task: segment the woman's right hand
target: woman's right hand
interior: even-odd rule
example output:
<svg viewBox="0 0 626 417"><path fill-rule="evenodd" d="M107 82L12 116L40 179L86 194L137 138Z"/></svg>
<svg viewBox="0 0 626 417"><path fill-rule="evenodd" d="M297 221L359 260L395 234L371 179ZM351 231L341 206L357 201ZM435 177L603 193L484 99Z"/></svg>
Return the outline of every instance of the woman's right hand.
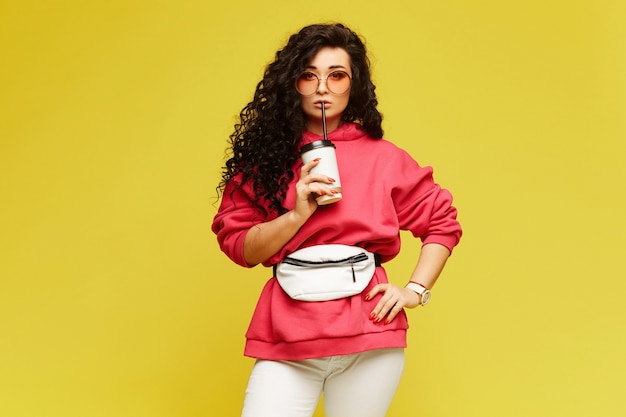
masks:
<svg viewBox="0 0 626 417"><path fill-rule="evenodd" d="M321 160L317 158L303 165L300 171L300 178L296 184L296 202L293 210L295 215L306 221L316 210L318 206L316 198L321 195L334 194L337 192L323 185L326 184L332 184L335 180L323 174L314 174L310 172Z"/></svg>
<svg viewBox="0 0 626 417"><path fill-rule="evenodd" d="M335 193L323 184L332 184L334 180L322 174L313 174L309 171L319 163L319 159L304 164L300 172L300 177L296 184L296 200L294 208L286 213L270 221L257 224L249 229L244 241L244 258L249 265L255 265L265 261L276 253L297 233L300 228L310 217L317 210L318 204L315 198L319 195Z"/></svg>

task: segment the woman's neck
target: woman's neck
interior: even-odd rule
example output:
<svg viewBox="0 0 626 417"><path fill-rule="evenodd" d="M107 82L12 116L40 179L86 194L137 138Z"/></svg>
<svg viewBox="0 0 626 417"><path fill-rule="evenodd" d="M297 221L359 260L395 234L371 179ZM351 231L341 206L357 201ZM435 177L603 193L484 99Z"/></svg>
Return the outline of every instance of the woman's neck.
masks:
<svg viewBox="0 0 626 417"><path fill-rule="evenodd" d="M323 136L324 131L323 130L323 123L316 121L309 121L306 125L306 129L311 132L318 135ZM342 124L340 120L335 122L331 122L327 121L326 129L327 133L331 133L333 131L338 129Z"/></svg>

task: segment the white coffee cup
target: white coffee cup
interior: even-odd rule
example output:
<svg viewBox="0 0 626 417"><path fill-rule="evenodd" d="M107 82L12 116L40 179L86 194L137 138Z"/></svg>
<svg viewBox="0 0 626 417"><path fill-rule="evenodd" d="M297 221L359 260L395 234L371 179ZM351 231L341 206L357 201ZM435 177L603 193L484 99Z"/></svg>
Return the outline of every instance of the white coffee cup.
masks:
<svg viewBox="0 0 626 417"><path fill-rule="evenodd" d="M335 180L333 184L317 183L325 187L338 193L335 194L321 195L315 199L319 205L323 205L330 204L342 199L342 191L336 158L335 145L329 140L320 140L307 144L302 147L300 152L303 163L305 164L314 159L320 158L319 163L310 172L323 174Z"/></svg>

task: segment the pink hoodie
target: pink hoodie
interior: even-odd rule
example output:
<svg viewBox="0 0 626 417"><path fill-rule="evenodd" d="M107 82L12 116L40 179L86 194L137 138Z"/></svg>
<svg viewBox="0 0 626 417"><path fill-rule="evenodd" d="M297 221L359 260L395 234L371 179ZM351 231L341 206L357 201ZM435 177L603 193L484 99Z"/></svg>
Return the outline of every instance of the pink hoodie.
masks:
<svg viewBox="0 0 626 417"><path fill-rule="evenodd" d="M431 167L421 167L403 150L383 139L372 139L356 124L348 123L329 134L329 139L335 144L342 188L343 199L335 203L320 207L291 240L277 253L265 262L265 266L271 266L299 248L322 244L341 244L358 246L380 255L383 262L393 259L400 250L399 230L409 230L425 244L438 242L452 250L460 240L461 232L450 193L433 182ZM257 358L276 360L294 360L357 353L374 349L406 346L407 319L403 311L390 324L374 323L367 318L379 298L365 302L362 294L337 300L318 302L297 301L290 298L272 276L263 289L247 333L245 355ZM232 194L234 179L227 187L212 226L221 248L235 263L249 268L243 256L243 244L247 231L254 225L276 217L276 212L266 217L261 215L252 203L255 197L248 183ZM289 210L295 205L295 185L302 164L299 160L294 166L294 179L290 185L284 205ZM384 268L379 267L363 295L376 284L388 282ZM301 145L323 138L307 131L303 136Z"/></svg>

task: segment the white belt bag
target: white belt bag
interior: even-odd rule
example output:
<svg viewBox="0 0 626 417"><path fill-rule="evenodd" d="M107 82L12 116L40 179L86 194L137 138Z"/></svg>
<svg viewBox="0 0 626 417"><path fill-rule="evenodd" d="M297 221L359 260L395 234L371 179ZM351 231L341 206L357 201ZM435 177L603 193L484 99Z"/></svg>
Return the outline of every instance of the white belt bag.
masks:
<svg viewBox="0 0 626 417"><path fill-rule="evenodd" d="M321 301L332 300L351 296L362 292L368 284L373 276L378 263L374 254L360 247L333 244L308 247L295 251L276 265L275 270L276 277L281 287L291 298L301 301Z"/></svg>

